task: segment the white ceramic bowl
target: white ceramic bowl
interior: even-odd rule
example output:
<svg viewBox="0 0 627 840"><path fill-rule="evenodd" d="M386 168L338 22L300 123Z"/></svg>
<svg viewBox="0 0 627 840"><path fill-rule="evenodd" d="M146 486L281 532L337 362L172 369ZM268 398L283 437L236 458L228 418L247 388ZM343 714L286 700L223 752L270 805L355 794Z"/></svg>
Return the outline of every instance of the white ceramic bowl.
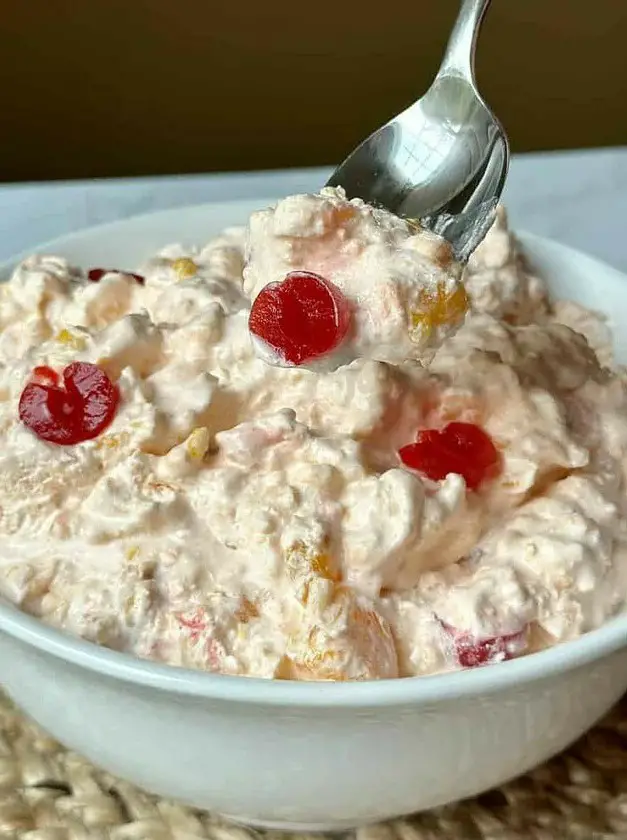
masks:
<svg viewBox="0 0 627 840"><path fill-rule="evenodd" d="M580 639L518 660L465 672L391 681L333 684L276 682L187 671L142 661L67 636L4 604L0 608L0 678L14 701L63 743L112 772L152 791L253 825L291 829L341 829L404 814L470 796L526 771L568 745L605 713L627 688L627 615ZM108 265L131 268L162 245L175 241L202 243L226 225L243 223L251 211L265 202L236 202L178 209L88 230L55 241L37 250L62 254L85 266ZM531 236L522 237L529 256L555 293L604 311L615 321L617 354L627 360L627 278L602 263L560 245Z"/></svg>

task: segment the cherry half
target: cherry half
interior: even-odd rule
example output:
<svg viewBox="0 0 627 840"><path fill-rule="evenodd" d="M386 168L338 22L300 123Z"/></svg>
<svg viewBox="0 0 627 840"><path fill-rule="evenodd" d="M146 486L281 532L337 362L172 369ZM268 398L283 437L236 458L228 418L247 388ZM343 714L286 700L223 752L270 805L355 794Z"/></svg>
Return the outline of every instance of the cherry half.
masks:
<svg viewBox="0 0 627 840"><path fill-rule="evenodd" d="M465 668L472 668L487 664L509 660L525 649L527 635L526 628L517 632L478 639L467 632L457 630L444 622L440 621L440 623L453 642L456 658L459 665Z"/></svg>
<svg viewBox="0 0 627 840"><path fill-rule="evenodd" d="M120 273L131 277L140 285L144 285L146 279L141 275L136 273L114 269L92 268L87 273L88 280L95 283L99 282L105 274L112 273Z"/></svg>
<svg viewBox="0 0 627 840"><path fill-rule="evenodd" d="M59 379L54 370L44 366L36 367L33 372L33 378L25 387L19 400L19 416L24 425L42 440L61 445L73 445L96 437L113 421L119 402L119 390L100 367L86 362L74 362L64 368L62 375L63 387L58 384Z"/></svg>
<svg viewBox="0 0 627 840"><path fill-rule="evenodd" d="M303 271L296 271L288 274L282 282L271 283L264 287L253 302L249 318L249 330L253 335L267 344L285 361L294 365L299 365L325 355L336 349L346 337L350 324L350 306L348 301L337 287L317 274Z"/></svg>
<svg viewBox="0 0 627 840"><path fill-rule="evenodd" d="M485 479L493 478L497 473L500 463L499 453L491 439L483 429L473 423L451 422L442 429L423 430L419 432L416 442L403 447L399 451L399 456L406 466L423 474L432 480L441 480L451 473L462 475L469 490L476 490Z"/></svg>

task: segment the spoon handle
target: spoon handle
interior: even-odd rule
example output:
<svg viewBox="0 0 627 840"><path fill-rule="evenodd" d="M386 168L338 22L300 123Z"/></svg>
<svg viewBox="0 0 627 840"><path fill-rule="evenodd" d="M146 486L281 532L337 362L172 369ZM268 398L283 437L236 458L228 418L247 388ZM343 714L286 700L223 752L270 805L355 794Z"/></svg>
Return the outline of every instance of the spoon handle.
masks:
<svg viewBox="0 0 627 840"><path fill-rule="evenodd" d="M477 37L485 14L492 0L462 0L458 16L451 33L440 70L438 75L462 75L470 81L474 81L474 63Z"/></svg>

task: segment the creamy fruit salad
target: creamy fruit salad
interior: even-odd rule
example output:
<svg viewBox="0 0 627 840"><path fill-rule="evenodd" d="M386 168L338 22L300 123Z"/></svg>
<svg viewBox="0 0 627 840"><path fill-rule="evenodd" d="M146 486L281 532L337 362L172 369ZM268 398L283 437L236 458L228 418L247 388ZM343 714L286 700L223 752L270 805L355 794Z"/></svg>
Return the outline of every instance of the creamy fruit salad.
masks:
<svg viewBox="0 0 627 840"><path fill-rule="evenodd" d="M414 224L345 197L340 190L325 190L318 196L292 196L194 251L172 244L141 266L76 266L54 256L30 256L0 288L0 534L2 541L0 593L43 621L101 645L170 664L229 674L296 680L362 680L421 675L503 661L579 636L622 609L627 591L627 392L624 372L611 361L611 337L602 318L572 303L551 300L542 281L527 268L501 209L492 229L463 271L445 243Z"/></svg>

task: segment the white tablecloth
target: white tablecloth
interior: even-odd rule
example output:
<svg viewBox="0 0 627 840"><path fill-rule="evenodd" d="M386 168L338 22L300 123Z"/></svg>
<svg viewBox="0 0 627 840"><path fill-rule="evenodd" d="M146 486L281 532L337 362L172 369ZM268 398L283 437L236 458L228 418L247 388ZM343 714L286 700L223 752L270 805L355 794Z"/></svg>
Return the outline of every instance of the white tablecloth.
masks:
<svg viewBox="0 0 627 840"><path fill-rule="evenodd" d="M314 190L324 182L327 169L302 169L251 173L24 184L0 185L0 260L72 230L137 214L191 203L238 198L268 199L295 192ZM515 156L512 162L505 199L514 226L552 237L594 254L627 271L627 152L626 148L560 153L556 152Z"/></svg>

